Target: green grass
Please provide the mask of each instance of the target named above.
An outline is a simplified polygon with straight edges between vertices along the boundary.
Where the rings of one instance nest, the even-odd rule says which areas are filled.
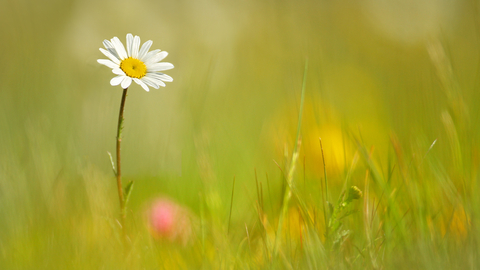
[[[480,97],[478,3],[469,0],[448,6],[443,3],[394,10],[388,3],[377,7],[374,2],[351,4],[327,1],[262,1],[146,2],[135,7],[122,3],[47,0],[39,4],[33,1],[7,1],[0,11],[0,33],[6,42],[0,43],[0,200],[0,269],[467,269],[479,268],[479,222],[480,114],[478,103]],[[115,153],[115,132],[122,89],[110,86],[111,72],[96,63],[102,40],[117,35],[123,42],[129,32],[154,41],[153,47],[170,52],[166,60],[176,65],[169,73],[175,80],[164,89],[146,92],[136,85],[131,86],[126,103],[122,148],[123,182],[135,181],[127,210],[127,245],[122,240],[122,232],[117,221],[120,213],[115,180],[107,152]],[[184,243],[152,235],[146,214],[152,202],[161,196],[180,204],[191,231]],[[361,198],[352,198],[352,185],[362,192]]]

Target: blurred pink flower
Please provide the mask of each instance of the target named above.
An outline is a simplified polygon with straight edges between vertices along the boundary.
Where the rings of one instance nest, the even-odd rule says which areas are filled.
[[[158,239],[164,239],[172,242],[176,242],[185,245],[191,240],[192,232],[192,227],[191,216],[188,210],[169,199],[163,198],[154,201],[149,209],[148,214],[150,230],[153,236]]]

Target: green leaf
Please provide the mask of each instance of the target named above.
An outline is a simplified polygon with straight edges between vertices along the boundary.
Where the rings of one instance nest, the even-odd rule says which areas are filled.
[[[125,206],[127,205],[133,188],[134,182],[133,180],[129,182],[126,186],[124,190]]]
[[[114,163],[113,158],[110,152],[107,151],[107,152],[109,156],[112,168],[115,176],[117,176],[117,174]]]
[[[327,200],[327,204],[330,212],[330,215],[333,215],[334,211],[334,207],[333,204],[328,201]]]

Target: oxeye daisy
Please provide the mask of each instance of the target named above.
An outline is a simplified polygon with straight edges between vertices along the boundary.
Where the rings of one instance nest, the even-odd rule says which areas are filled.
[[[124,189],[122,184],[121,163],[121,137],[124,120],[124,111],[127,91],[133,80],[148,92],[150,86],[157,89],[161,86],[165,86],[165,82],[170,82],[174,79],[160,71],[172,69],[174,66],[170,63],[164,62],[160,62],[169,54],[165,51],[155,50],[148,52],[153,42],[149,40],[140,47],[140,38],[131,34],[127,34],[126,38],[127,42],[125,48],[119,39],[115,37],[110,40],[104,40],[103,43],[106,49],[100,48],[100,50],[108,59],[98,59],[97,62],[111,68],[113,73],[118,75],[109,81],[112,86],[121,85],[123,92],[121,100],[117,129],[116,146],[116,168],[110,153],[109,153],[113,169],[117,182],[117,190],[119,198],[121,213],[121,218],[120,223],[123,230],[125,240],[128,238],[125,229],[126,209],[126,205],[133,186],[133,180]]]
[[[157,89],[161,86],[165,87],[165,82],[173,82],[173,78],[161,72],[162,71],[174,68],[173,64],[166,62],[160,62],[169,54],[165,51],[155,50],[148,52],[153,42],[150,40],[146,42],[140,47],[140,37],[127,34],[126,39],[126,49],[120,40],[116,36],[110,40],[104,40],[103,44],[106,49],[100,48],[100,51],[109,59],[98,59],[97,62],[111,68],[113,73],[118,75],[109,81],[112,86],[121,85],[122,89],[127,89],[133,81],[140,85],[144,90],[149,91],[149,86],[153,87]]]

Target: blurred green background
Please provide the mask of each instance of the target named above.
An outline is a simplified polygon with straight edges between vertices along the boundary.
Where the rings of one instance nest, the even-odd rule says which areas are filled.
[[[253,218],[256,195],[255,170],[265,190],[267,185],[272,194],[280,194],[282,173],[275,163],[284,164],[285,146],[290,155],[294,145],[304,67],[308,63],[298,180],[311,183],[313,197],[319,195],[323,169],[318,137],[322,138],[327,166],[334,194],[338,195],[357,148],[356,137],[371,151],[379,166],[387,171],[389,162],[409,164],[426,154],[431,144],[437,140],[430,154],[434,156],[435,172],[446,176],[464,197],[463,206],[475,212],[476,207],[466,204],[478,192],[477,179],[479,156],[480,2],[471,0],[363,1],[282,0],[115,1],[3,0],[0,11],[0,61],[0,265],[2,269],[116,268],[119,253],[108,244],[113,233],[105,219],[113,221],[118,210],[115,182],[107,152],[114,154],[116,127],[122,88],[110,86],[111,71],[95,61],[104,57],[99,50],[103,40],[118,36],[124,43],[126,33],[138,34],[143,41],[153,40],[152,48],[169,51],[166,61],[176,66],[166,73],[175,79],[165,88],[145,92],[137,84],[130,87],[125,110],[125,125],[122,149],[124,181],[136,180],[128,214],[140,223],[145,206],[156,196],[168,196],[184,205],[202,220],[202,200],[220,225],[227,226],[233,177],[236,181],[232,223],[239,236],[244,234],[244,224]],[[353,182],[363,187],[365,171],[357,170]],[[148,269],[158,261],[151,259],[136,267]]]

